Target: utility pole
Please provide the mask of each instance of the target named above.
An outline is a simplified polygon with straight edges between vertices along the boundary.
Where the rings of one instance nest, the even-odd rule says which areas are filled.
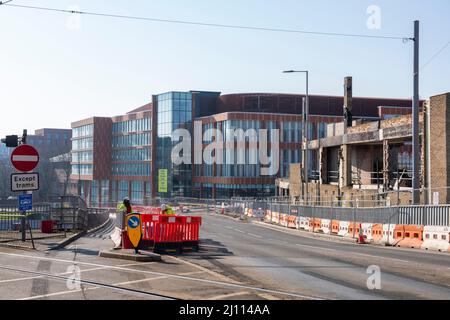
[[[420,202],[420,157],[419,123],[419,58],[420,38],[419,34],[420,28],[420,23],[416,20],[414,23],[414,39],[413,37],[414,45],[414,83],[413,106],[412,132],[413,134],[412,140],[413,148],[413,181],[412,185],[413,191],[413,204],[417,206]]]

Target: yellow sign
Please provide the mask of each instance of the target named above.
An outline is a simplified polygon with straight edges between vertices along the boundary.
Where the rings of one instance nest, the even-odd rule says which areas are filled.
[[[134,248],[138,247],[142,237],[142,227],[141,218],[140,214],[136,213],[132,213],[134,214],[129,214],[126,216],[126,220],[127,232],[129,239]]]
[[[168,170],[166,169],[159,169],[158,174],[158,192],[163,193],[167,193],[168,191]]]

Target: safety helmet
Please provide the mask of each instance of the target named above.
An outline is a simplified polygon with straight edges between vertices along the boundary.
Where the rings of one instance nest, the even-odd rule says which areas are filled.
[[[167,208],[166,204],[163,204],[162,203],[161,208],[163,211],[167,209]]]
[[[130,199],[127,197],[126,196],[123,200],[123,204],[128,205],[126,204],[130,204]]]

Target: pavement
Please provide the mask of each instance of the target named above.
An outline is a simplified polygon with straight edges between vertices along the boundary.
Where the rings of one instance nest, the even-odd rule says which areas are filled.
[[[113,244],[109,237],[112,231],[110,223],[90,234],[86,235],[60,250],[31,252],[0,247],[0,298],[33,300],[64,299],[89,300],[122,299],[187,299],[213,300],[317,299],[450,299],[450,255],[445,253],[423,252],[419,250],[372,246],[315,238],[294,230],[248,222],[198,210],[195,214],[204,217],[201,229],[201,250],[179,256],[163,255],[161,262],[137,262],[99,257],[99,251],[112,249]]]

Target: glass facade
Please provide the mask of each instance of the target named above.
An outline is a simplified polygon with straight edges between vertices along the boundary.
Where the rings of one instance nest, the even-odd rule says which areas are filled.
[[[141,177],[144,176],[149,177],[151,173],[151,167],[150,163],[114,163],[113,162],[111,171],[112,170],[111,174],[117,176],[137,176]]]
[[[72,134],[73,138],[72,145],[72,169],[71,171],[73,175],[93,175],[93,151],[92,151],[94,143],[93,137],[94,131],[94,125],[92,124],[83,126],[72,129]]]
[[[143,148],[141,149],[131,149],[113,150],[112,155],[112,161],[150,161],[151,159],[151,149],[149,148]]]
[[[172,142],[171,136],[173,131],[179,128],[183,128],[192,133],[192,94],[184,92],[170,92],[157,96],[157,102],[158,106],[157,115],[157,158],[155,162],[156,171],[154,175],[154,180],[155,186],[158,186],[158,173],[160,169],[168,169],[167,193],[157,191],[158,196],[164,198],[180,195],[181,196],[190,196],[192,176],[191,165],[182,164],[178,166],[173,165],[171,159],[171,153],[174,145],[178,144],[178,141]]]
[[[148,131],[152,130],[151,123],[151,118],[142,118],[144,119],[139,119],[120,122],[113,123],[112,130],[113,130],[113,134],[118,133],[124,133],[139,132]]]
[[[92,124],[88,124],[90,125],[87,125],[75,128],[72,131],[72,137],[75,138],[88,136],[92,136],[94,131],[94,125]]]

